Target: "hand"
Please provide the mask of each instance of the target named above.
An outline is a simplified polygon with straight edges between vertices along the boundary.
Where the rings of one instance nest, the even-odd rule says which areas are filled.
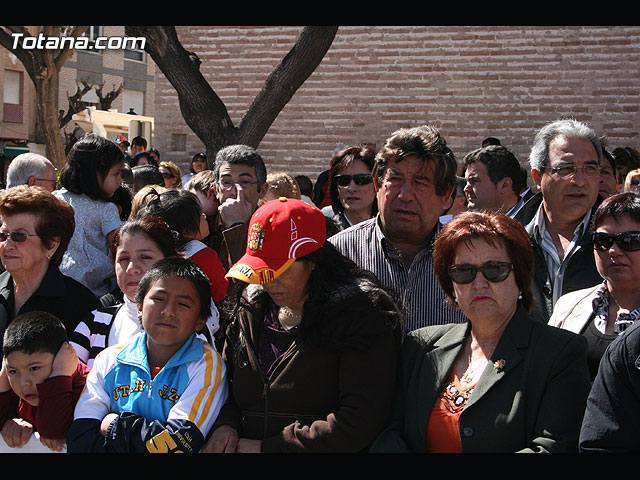
[[[50,450],[58,452],[62,452],[66,444],[66,443],[65,439],[48,439],[40,437],[40,439],[41,443],[50,449]]]
[[[75,350],[71,344],[67,342],[64,342],[54,357],[52,365],[52,371],[49,377],[60,376],[72,376],[78,368],[78,358]]]
[[[2,428],[2,436],[7,445],[12,448],[19,448],[25,445],[29,440],[34,430],[32,425],[26,421],[20,418],[13,418],[6,421]]]
[[[100,432],[102,436],[106,436],[106,433],[109,426],[112,422],[112,421],[118,417],[118,413],[108,413],[103,419],[101,423],[100,430]]]
[[[238,222],[247,223],[251,217],[255,208],[246,198],[243,188],[239,185],[236,185],[236,191],[237,193],[235,198],[229,197],[218,207],[218,212],[224,227],[228,227]]]
[[[256,440],[241,438],[238,442],[236,450],[237,453],[261,453],[261,440]]]
[[[201,451],[203,453],[235,453],[238,440],[238,432],[233,427],[226,425],[222,425],[213,431],[209,439]]]

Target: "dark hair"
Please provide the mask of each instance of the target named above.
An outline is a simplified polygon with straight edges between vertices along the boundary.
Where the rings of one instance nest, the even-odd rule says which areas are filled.
[[[147,141],[144,137],[140,136],[137,136],[133,138],[131,142],[131,146],[141,146],[146,149],[147,147]]]
[[[4,332],[3,343],[3,355],[5,357],[14,352],[21,352],[27,354],[31,354],[43,352],[55,355],[63,344],[67,339],[67,333],[63,323],[57,317],[50,313],[41,311],[31,311],[17,316],[8,326]]]
[[[362,350],[369,348],[374,341],[389,335],[399,335],[401,323],[401,311],[395,294],[381,285],[378,279],[370,272],[362,269],[342,254],[329,242],[325,242],[322,247],[307,255],[296,260],[298,262],[311,262],[314,266],[308,281],[309,296],[304,305],[304,312],[299,330],[305,341],[317,348],[335,351]],[[242,307],[253,312],[256,305],[242,296],[248,287],[260,291],[267,295],[262,286],[250,285],[240,282],[231,283],[231,289],[223,304],[223,317],[228,323],[235,318],[236,310]]]
[[[112,201],[118,206],[120,214],[120,218],[122,221],[127,220],[131,212],[132,204],[132,194],[129,188],[126,184],[121,184],[115,191],[112,197]]]
[[[628,216],[634,221],[640,223],[640,198],[635,192],[625,192],[623,193],[615,194],[605,199],[599,206],[593,216],[591,223],[591,231],[595,231],[608,216],[616,220],[621,217]]]
[[[476,149],[470,152],[464,157],[463,162],[465,168],[474,163],[480,162],[485,165],[489,178],[494,184],[506,177],[512,179],[512,189],[515,195],[519,194],[522,186],[522,175],[521,166],[514,154],[505,147],[496,145],[489,145],[491,146]]]
[[[122,238],[125,234],[134,235],[132,234],[140,233],[145,235],[156,244],[165,257],[175,256],[179,255],[177,248],[177,240],[178,234],[170,229],[169,225],[163,220],[157,217],[151,215],[147,215],[128,220],[121,225],[115,232],[110,247],[110,251],[112,262],[116,262],[116,252]]]
[[[632,170],[640,168],[640,153],[636,149],[629,147],[618,147],[613,150],[612,154],[615,158],[616,162],[618,166],[625,167],[629,170]]]
[[[98,175],[103,182],[112,166],[125,161],[124,153],[114,142],[93,133],[88,133],[75,143],[68,155],[67,160],[60,174],[60,184],[68,191],[78,194],[85,194],[91,198],[96,199],[109,200],[101,190]]]
[[[161,156],[159,150],[156,148],[151,148],[147,151],[151,154],[155,154],[156,155],[158,160],[159,160]]]
[[[602,147],[602,154],[603,158],[611,165],[613,175],[617,182],[621,183],[625,180],[621,178],[621,174],[618,173],[616,159],[608,149],[603,142]],[[603,165],[600,166],[604,167]]]
[[[195,235],[199,232],[202,210],[198,199],[192,192],[185,190],[177,190],[169,189],[159,193],[153,189],[145,195],[143,201],[144,207],[138,212],[137,217],[148,215],[156,216],[164,220],[170,227],[178,233],[178,246],[180,247],[187,242],[189,237]]]
[[[375,151],[365,146],[355,146],[353,147],[347,147],[337,152],[333,157],[330,163],[329,184],[329,193],[333,211],[337,214],[341,214],[345,208],[339,198],[338,185],[333,180],[334,176],[338,175],[351,164],[356,161],[361,161],[367,166],[370,172],[372,171],[375,163]],[[377,202],[374,196],[371,212],[374,217],[378,210]]]
[[[424,162],[435,162],[435,188],[437,195],[442,196],[447,195],[449,191],[455,184],[457,165],[453,152],[447,147],[446,141],[434,126],[419,126],[395,131],[376,156],[376,161],[373,173],[379,186],[382,184],[383,178],[390,161],[399,162],[408,156],[414,156],[419,158]]]
[[[219,171],[221,166],[226,163],[237,165],[246,165],[254,168],[258,183],[257,186],[258,191],[266,181],[267,174],[265,165],[263,159],[254,148],[244,145],[231,145],[219,150],[216,156],[214,169],[216,181],[219,181]]]
[[[309,197],[310,199],[313,195],[313,185],[311,180],[308,176],[304,175],[296,175],[295,178],[299,185],[301,194]]]
[[[531,311],[534,300],[532,289],[533,267],[533,252],[529,235],[521,224],[515,220],[503,214],[493,211],[466,211],[456,216],[444,226],[435,240],[433,253],[434,271],[443,290],[447,296],[451,305],[455,307],[453,282],[449,276],[448,269],[453,264],[458,247],[463,243],[470,246],[473,239],[480,239],[496,247],[503,246],[512,264],[516,283],[522,294],[521,301],[524,307]]]
[[[58,198],[43,188],[35,186],[20,185],[9,189],[0,191],[0,216],[4,217],[28,212],[36,217],[35,232],[46,247],[50,247],[54,241],[59,240],[59,246],[50,260],[53,265],[59,265],[61,261],[75,230],[75,222],[74,211],[70,204]]]
[[[147,185],[155,185],[164,186],[164,179],[157,166],[151,165],[140,165],[132,168],[133,182],[133,188],[136,192]]]
[[[154,157],[150,153],[145,151],[141,151],[136,154],[130,161],[130,166],[133,168],[139,165],[140,162],[143,158],[147,160],[147,164],[155,166],[157,168],[159,167],[158,163]]]
[[[200,158],[204,160],[207,165],[207,170],[209,167],[207,155],[203,152],[199,152],[199,153],[194,154],[191,160],[190,165],[190,171],[193,175],[194,174],[196,173],[194,169],[193,168],[193,164],[196,160]]]
[[[482,141],[481,146],[483,147],[491,145],[501,145],[501,144],[500,140],[494,137],[487,137]]]
[[[198,265],[186,258],[173,256],[165,258],[158,261],[145,273],[140,281],[135,297],[136,304],[142,306],[144,298],[154,283],[161,278],[172,277],[184,278],[191,281],[197,292],[200,305],[200,310],[199,314],[202,319],[208,319],[211,314],[211,285],[207,276]]]
[[[521,166],[520,167],[521,183],[520,188],[521,186],[521,190],[526,187],[527,187],[528,179],[528,171],[525,167]]]

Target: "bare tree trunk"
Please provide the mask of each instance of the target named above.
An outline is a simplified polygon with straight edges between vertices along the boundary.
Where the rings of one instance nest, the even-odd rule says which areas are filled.
[[[41,84],[36,86],[36,100],[37,118],[40,123],[45,140],[46,152],[45,156],[60,170],[66,162],[64,144],[58,118],[59,117],[56,98],[57,98],[57,75],[45,77],[37,81]]]
[[[173,26],[126,26],[125,31],[128,36],[144,36],[147,40],[145,48],[161,71],[176,90],[182,115],[186,123],[204,144],[209,157],[213,158],[218,150],[230,144],[241,143],[257,147],[277,116],[294,94],[320,63],[333,41],[338,27],[323,27],[319,26],[305,27],[298,38],[295,45],[268,77],[261,91],[256,97],[238,125],[234,126],[225,106],[199,70],[200,61],[196,55],[184,49]]]
[[[66,61],[74,54],[69,48],[56,50],[22,49],[22,42],[18,42],[17,48],[13,48],[14,40],[10,33],[21,33],[24,37],[35,36],[41,32],[45,37],[64,36],[78,37],[86,31],[89,26],[74,26],[70,27],[54,26],[47,26],[35,27],[34,33],[22,26],[5,26],[0,28],[0,44],[17,56],[24,66],[26,71],[34,84],[36,92],[36,126],[40,126],[45,137],[46,155],[57,168],[61,168],[65,162],[64,144],[59,123],[59,116],[57,104],[57,81],[60,70]]]

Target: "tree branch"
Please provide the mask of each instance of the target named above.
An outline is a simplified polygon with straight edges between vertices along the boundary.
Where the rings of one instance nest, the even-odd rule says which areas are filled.
[[[338,26],[307,26],[302,31],[293,47],[267,78],[262,89],[256,97],[238,125],[238,139],[244,143],[251,144],[262,139],[275,119],[300,87],[315,70],[325,56],[333,41],[338,30]]]

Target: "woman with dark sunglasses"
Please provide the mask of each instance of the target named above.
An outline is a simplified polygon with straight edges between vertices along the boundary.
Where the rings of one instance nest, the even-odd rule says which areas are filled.
[[[372,450],[378,452],[455,453],[560,452],[577,452],[580,427],[590,385],[586,360],[586,343],[579,335],[549,326],[534,320],[529,314],[533,304],[532,285],[533,254],[528,234],[517,221],[499,213],[470,211],[455,216],[438,235],[434,245],[434,271],[450,303],[460,309],[469,320],[465,323],[423,327],[408,334],[403,345],[400,384],[390,426],[377,440]]]
[[[604,280],[601,284],[565,294],[557,302],[549,322],[551,325],[582,334],[588,341],[588,357],[591,380],[595,378],[602,355],[609,344],[640,318],[640,235],[640,198],[632,192],[626,192],[608,197],[595,212],[591,227],[596,268]]]
[[[371,218],[377,214],[377,207],[376,194],[371,173],[375,158],[375,152],[367,147],[347,147],[337,152],[332,159],[330,166],[329,181],[329,194],[332,205],[322,208],[323,213],[334,220],[340,230],[344,229]]]
[[[5,329],[19,314],[38,310],[53,314],[63,323],[69,334],[81,320],[100,305],[97,297],[83,284],[61,273],[59,266],[75,229],[74,210],[69,204],[40,187],[22,185],[0,191],[0,259],[5,270],[0,276],[0,343]]]

